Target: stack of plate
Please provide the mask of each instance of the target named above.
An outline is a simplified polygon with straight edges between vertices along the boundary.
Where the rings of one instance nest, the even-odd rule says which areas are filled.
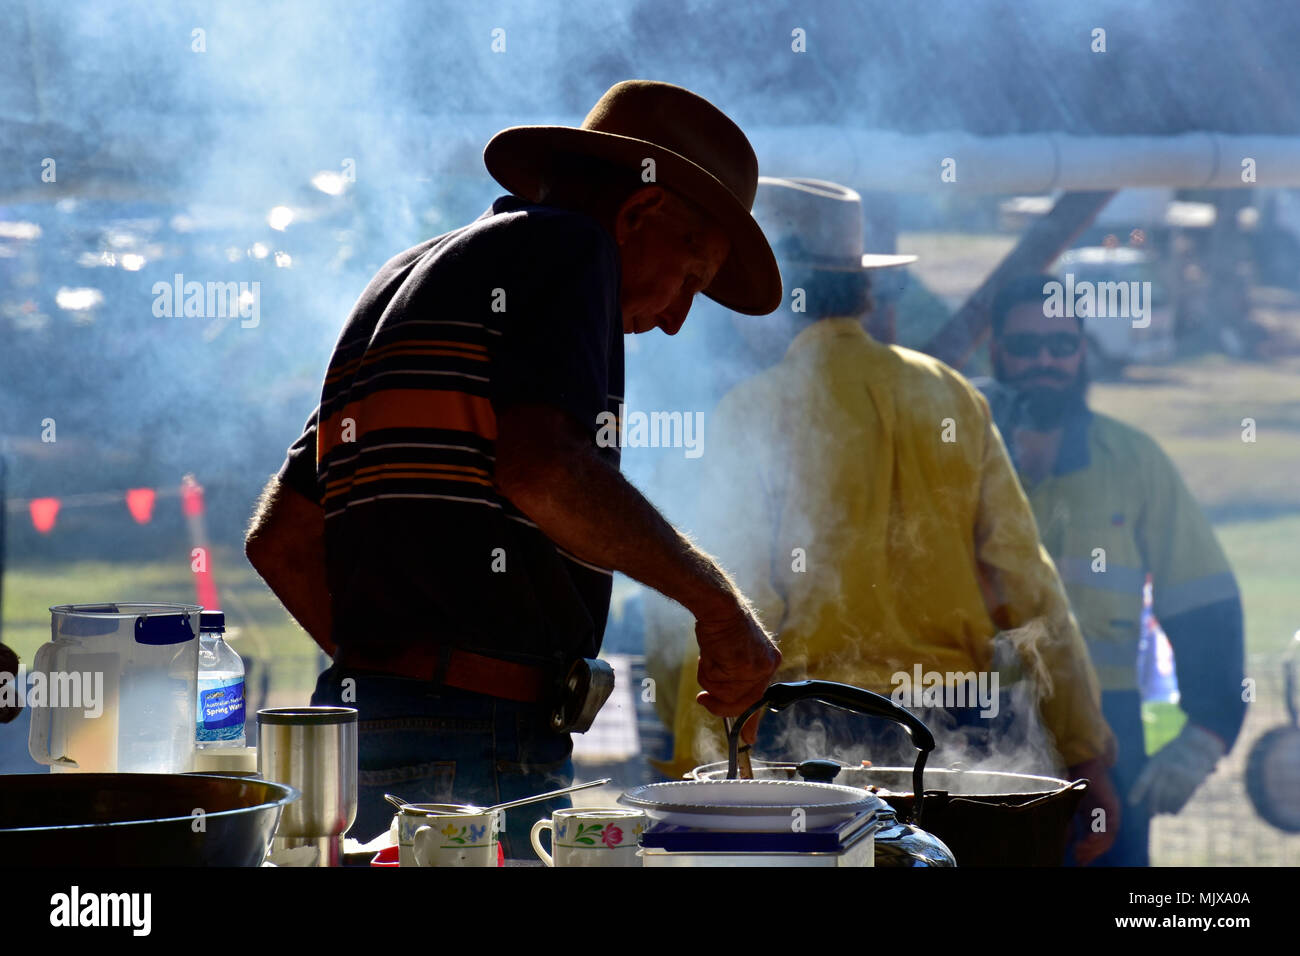
[[[872,866],[874,862],[874,835],[881,811],[890,816],[888,806],[877,797],[854,787],[780,780],[699,780],[644,785],[625,792],[619,802],[644,811],[655,823],[641,838],[643,862],[645,866]]]

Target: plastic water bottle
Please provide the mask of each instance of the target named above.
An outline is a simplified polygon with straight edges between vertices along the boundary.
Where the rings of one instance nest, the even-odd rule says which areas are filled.
[[[206,610],[201,613],[198,667],[198,696],[196,712],[196,748],[223,747],[241,747],[245,745],[245,670],[241,659],[224,639],[224,612]]]

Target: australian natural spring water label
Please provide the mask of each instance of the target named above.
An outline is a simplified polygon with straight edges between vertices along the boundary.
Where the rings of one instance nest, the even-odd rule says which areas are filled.
[[[223,680],[205,680],[199,682],[197,717],[197,737],[198,741],[235,740],[243,734],[245,722],[244,678],[239,677]]]

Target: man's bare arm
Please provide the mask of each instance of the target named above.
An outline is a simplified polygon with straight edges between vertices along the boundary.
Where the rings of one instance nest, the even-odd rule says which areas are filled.
[[[498,414],[496,477],[498,488],[554,542],[577,557],[602,567],[622,572],[682,604],[697,618],[696,633],[701,646],[700,684],[705,690],[699,701],[718,716],[736,716],[761,695],[779,665],[780,655],[741,595],[722,569],[684,537],[592,446],[589,434],[570,416],[552,407],[519,405]]]
[[[332,640],[331,606],[325,571],[323,510],[317,502],[310,500],[273,477],[263,491],[245,542],[245,552],[250,562],[291,614],[328,656],[333,657],[336,648]]]

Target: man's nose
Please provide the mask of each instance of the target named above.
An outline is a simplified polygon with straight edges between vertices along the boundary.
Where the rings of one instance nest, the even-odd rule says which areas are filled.
[[[672,336],[678,333],[684,324],[685,316],[677,319],[667,319],[660,323],[660,327],[667,335]]]
[[[674,335],[682,328],[693,303],[693,296],[687,299],[684,306],[673,312],[667,313],[660,325],[661,329],[668,335]]]

